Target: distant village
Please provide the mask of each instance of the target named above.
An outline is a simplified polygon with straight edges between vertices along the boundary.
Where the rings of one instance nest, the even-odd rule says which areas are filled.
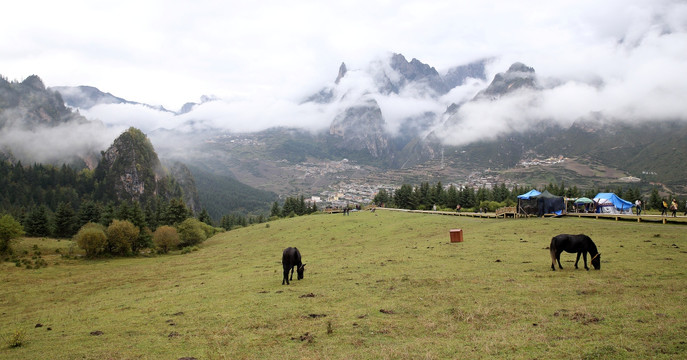
[[[334,173],[343,173],[339,176],[333,175],[343,180],[316,195],[311,196],[307,201],[311,204],[315,202],[319,208],[329,207],[338,208],[349,206],[370,204],[378,192],[384,188],[390,195],[403,184],[373,183],[360,180],[351,180],[343,174],[345,171],[360,170],[360,166],[351,164],[347,159],[340,161],[334,161],[323,164],[304,163],[296,166],[308,176],[320,176],[327,175],[331,177]],[[451,182],[442,184],[446,190],[452,185],[459,191],[469,186],[476,190],[482,187],[491,189],[502,182],[488,170],[484,172],[474,172],[469,175],[465,182],[459,184]],[[506,186],[511,187],[517,184],[506,181]]]
[[[557,157],[550,157],[546,159],[530,159],[519,161],[518,165],[523,167],[538,166],[548,166],[558,164],[565,162],[566,158],[561,155]]]

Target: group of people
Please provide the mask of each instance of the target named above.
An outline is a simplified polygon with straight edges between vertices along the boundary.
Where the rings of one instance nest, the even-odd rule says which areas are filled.
[[[676,200],[677,199],[673,199],[669,207],[665,201],[662,202],[662,214],[660,214],[664,216],[667,215],[667,209],[669,208],[672,213],[672,217],[676,217],[676,213],[678,209],[678,204]],[[687,207],[686,210],[685,214],[687,214]],[[686,208],[687,206],[687,201],[686,203]]]
[[[669,207],[665,200],[662,201],[662,209],[661,216],[667,216],[669,209],[672,213],[672,217],[676,217],[676,214],[678,210],[678,203],[676,199],[673,199]],[[636,213],[638,216],[641,215],[642,209],[642,202],[638,198],[635,202],[636,209]],[[687,216],[687,199],[685,202],[685,211],[684,215]]]

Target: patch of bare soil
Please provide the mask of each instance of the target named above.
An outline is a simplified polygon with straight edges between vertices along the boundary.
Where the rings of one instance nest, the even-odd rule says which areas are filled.
[[[306,332],[306,333],[298,337],[292,337],[291,340],[300,340],[301,342],[305,342],[303,341],[310,343],[313,341],[314,337],[308,332]]]
[[[556,317],[561,317],[566,318],[570,320],[578,322],[584,325],[587,325],[603,321],[603,317],[600,318],[596,316],[589,313],[581,312],[576,312],[572,313],[568,310],[564,309],[556,310],[553,315]]]

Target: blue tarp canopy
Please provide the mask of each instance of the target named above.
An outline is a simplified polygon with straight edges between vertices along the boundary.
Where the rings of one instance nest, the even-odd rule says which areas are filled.
[[[542,193],[536,190],[537,189],[533,189],[528,192],[524,194],[516,196],[520,199],[528,200],[541,194]]]
[[[622,199],[613,193],[598,193],[593,199],[597,206],[597,212],[602,213],[632,213],[632,208],[636,205],[633,203]]]

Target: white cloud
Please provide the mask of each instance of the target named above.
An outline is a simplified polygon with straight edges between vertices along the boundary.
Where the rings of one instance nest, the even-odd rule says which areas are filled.
[[[73,121],[53,127],[42,126],[29,130],[19,127],[5,127],[0,130],[0,144],[10,149],[15,157],[19,160],[26,162],[51,163],[58,163],[70,160],[74,156],[86,157],[94,154],[99,157],[100,151],[107,148],[115,137],[121,133],[123,129],[105,127],[101,122],[92,122],[82,123]]]
[[[370,80],[354,70],[365,70],[370,61],[390,52],[398,52],[442,70],[488,56],[495,58],[488,68],[489,79],[517,60],[535,68],[542,81],[552,88],[533,98],[524,95],[495,104],[471,104],[462,111],[464,130],[478,138],[487,125],[501,130],[520,129],[531,123],[524,116],[536,119],[556,118],[564,124],[597,112],[625,121],[648,121],[667,118],[685,119],[687,88],[687,2],[674,0],[568,0],[545,3],[538,1],[360,1],[211,1],[182,2],[125,0],[109,3],[69,0],[57,2],[27,0],[7,3],[0,26],[0,40],[0,74],[13,80],[37,73],[48,86],[91,85],[125,99],[176,109],[203,94],[216,94],[225,100],[205,103],[190,114],[177,117],[156,114],[142,107],[97,107],[86,114],[116,127],[130,125],[148,129],[175,127],[216,127],[238,131],[253,131],[276,125],[326,129],[339,109],[315,104],[299,105],[300,101],[334,79],[339,65],[343,60],[352,70],[339,87],[353,100]],[[405,113],[416,114],[470,98],[483,84],[474,81],[450,92],[438,104],[402,94],[378,98],[392,132]]]

